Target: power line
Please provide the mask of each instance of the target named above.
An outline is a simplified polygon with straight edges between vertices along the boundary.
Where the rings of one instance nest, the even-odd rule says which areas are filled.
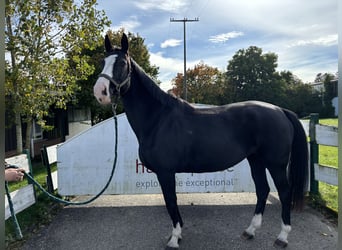
[[[187,82],[186,73],[186,23],[189,22],[198,22],[199,20],[198,16],[197,18],[193,19],[183,18],[185,19],[178,19],[170,18],[170,22],[183,22],[184,37],[183,41],[184,39],[184,77],[183,92],[183,96],[184,100],[187,100],[187,85],[186,80]]]

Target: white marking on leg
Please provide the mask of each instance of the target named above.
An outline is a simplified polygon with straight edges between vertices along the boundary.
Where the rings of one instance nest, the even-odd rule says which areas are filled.
[[[282,221],[281,227],[281,231],[277,238],[282,241],[286,243],[288,243],[287,237],[291,230],[291,226],[289,225],[285,225]]]
[[[172,233],[172,235],[168,243],[167,244],[168,247],[175,248],[179,248],[178,240],[181,239],[182,239],[181,232],[181,228],[180,223],[177,223],[175,228],[173,228]]]
[[[262,214],[255,214],[253,218],[252,219],[250,226],[245,230],[249,235],[255,236],[255,231],[261,227],[262,221]]]

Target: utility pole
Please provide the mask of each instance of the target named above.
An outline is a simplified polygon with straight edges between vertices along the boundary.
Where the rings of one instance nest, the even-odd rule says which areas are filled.
[[[199,19],[198,17],[194,19],[183,18],[185,19],[178,19],[170,18],[170,22],[183,22],[184,34],[184,76],[183,81],[184,79],[183,88],[183,96],[184,100],[187,100],[187,87],[186,66],[186,22],[195,22],[199,21]]]

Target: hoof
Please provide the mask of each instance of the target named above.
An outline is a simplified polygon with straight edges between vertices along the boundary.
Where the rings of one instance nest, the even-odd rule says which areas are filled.
[[[182,238],[178,238],[177,241],[177,243],[180,243],[182,240]],[[167,241],[168,242],[171,240],[172,236],[170,236]]]
[[[175,250],[179,249],[179,243],[181,242],[182,238],[178,238],[177,241],[177,243],[173,242],[172,245],[174,246],[169,246],[170,242],[172,238],[172,236],[170,236],[168,240],[168,244],[166,245],[165,250]]]
[[[241,238],[244,240],[249,240],[254,239],[254,235],[252,235],[248,233],[245,231],[241,234]]]
[[[274,247],[278,248],[282,248],[282,249],[287,247],[288,243],[283,241],[279,239],[277,239],[274,243]]]
[[[176,250],[180,248],[178,248],[166,246],[165,249],[166,250]]]

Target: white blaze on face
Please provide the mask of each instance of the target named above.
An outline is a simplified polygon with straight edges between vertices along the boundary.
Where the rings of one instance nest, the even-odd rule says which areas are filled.
[[[103,77],[99,77],[95,85],[94,86],[94,95],[100,104],[109,104],[111,101],[110,95],[109,88],[110,81],[107,79]],[[104,59],[105,62],[103,70],[102,70],[101,74],[105,74],[109,76],[109,77],[113,77],[113,67],[115,63],[117,56],[118,55],[110,55]]]

